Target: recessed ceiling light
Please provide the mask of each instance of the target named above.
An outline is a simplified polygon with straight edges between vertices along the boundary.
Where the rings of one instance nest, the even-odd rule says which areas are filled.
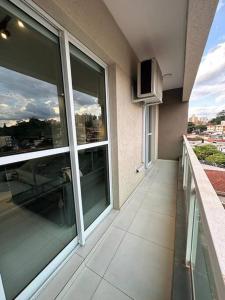
[[[24,28],[25,27],[22,21],[18,20],[17,22],[19,27]]]
[[[6,33],[5,32],[1,32],[1,36],[3,39],[7,39],[8,38]]]

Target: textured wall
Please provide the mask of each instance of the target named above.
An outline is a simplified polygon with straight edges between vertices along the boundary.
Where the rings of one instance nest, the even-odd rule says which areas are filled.
[[[187,129],[188,115],[188,102],[182,102],[182,89],[172,89],[164,92],[163,97],[163,104],[159,105],[159,146],[158,144],[159,158],[162,159],[166,159],[177,160],[181,154],[182,144],[182,135],[186,133]]]
[[[119,208],[133,191],[145,173],[136,174],[136,168],[142,163],[142,109],[140,105],[131,104],[131,78],[135,75],[136,71],[137,59],[124,36],[106,7],[101,0],[34,0],[37,4],[73,35],[78,39],[93,52],[109,65],[109,100],[111,127],[112,165],[113,189],[114,207]]]
[[[118,146],[118,159],[119,181],[120,185],[119,188],[119,192],[120,206],[122,205],[143,177],[144,173],[136,173],[136,168],[141,165],[142,159],[142,150],[143,136],[142,132],[143,120],[143,113],[142,115],[143,107],[139,104],[131,104],[131,78],[124,73],[118,66],[116,70],[117,115],[117,124]]]

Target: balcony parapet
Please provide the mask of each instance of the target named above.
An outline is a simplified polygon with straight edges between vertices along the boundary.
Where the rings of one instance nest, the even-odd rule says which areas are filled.
[[[183,153],[182,157],[183,179],[183,187],[185,191],[186,200],[187,220],[188,233],[187,235],[186,258],[186,263],[191,269],[193,285],[193,292],[195,295],[197,286],[195,283],[197,274],[200,274],[207,277],[211,293],[212,299],[224,299],[225,291],[225,211],[222,204],[194,152],[185,135],[183,137]],[[204,255],[205,264],[204,268],[207,272],[203,272],[198,263],[198,253],[200,250]]]

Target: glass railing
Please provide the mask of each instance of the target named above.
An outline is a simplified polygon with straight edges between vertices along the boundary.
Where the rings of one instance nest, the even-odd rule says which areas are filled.
[[[186,264],[191,270],[193,297],[196,300],[225,300],[225,211],[217,195],[204,171],[193,150],[185,136],[184,137],[182,162],[183,174],[183,186],[185,193],[185,199],[187,215],[187,225],[188,229],[186,251]]]

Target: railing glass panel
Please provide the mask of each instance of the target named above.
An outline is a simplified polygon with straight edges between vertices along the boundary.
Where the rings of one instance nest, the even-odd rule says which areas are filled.
[[[192,279],[194,290],[193,290],[196,300],[209,300],[218,299],[215,295],[215,290],[212,275],[212,271],[209,259],[207,244],[207,240],[203,230],[199,209],[198,205],[196,200],[195,204],[194,215],[194,220],[192,242],[191,261],[191,265]]]

